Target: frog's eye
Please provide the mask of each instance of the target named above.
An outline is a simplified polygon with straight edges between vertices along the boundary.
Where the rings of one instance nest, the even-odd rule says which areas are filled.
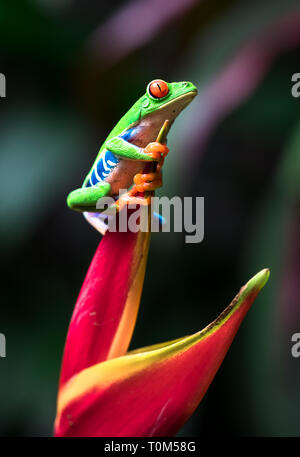
[[[157,79],[158,80],[153,80],[153,81],[149,83],[147,89],[150,96],[154,98],[162,98],[166,96],[168,94],[169,90],[168,84],[165,81]]]

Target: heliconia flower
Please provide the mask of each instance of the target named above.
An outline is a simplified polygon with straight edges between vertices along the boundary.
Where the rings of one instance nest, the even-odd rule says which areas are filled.
[[[104,236],[92,261],[77,302],[68,333],[62,367],[55,425],[55,436],[102,436],[107,437],[130,436],[173,436],[190,417],[202,399],[222,362],[237,331],[249,308],[269,277],[269,270],[265,269],[256,274],[240,291],[231,303],[216,320],[197,333],[165,343],[127,352],[135,322],[144,280],[150,233],[123,232],[109,232]]]

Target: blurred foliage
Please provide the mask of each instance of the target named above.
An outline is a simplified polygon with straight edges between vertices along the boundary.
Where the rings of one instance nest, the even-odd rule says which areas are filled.
[[[182,336],[201,329],[228,304],[240,286],[261,268],[271,267],[271,278],[245,322],[208,393],[195,414],[181,431],[183,435],[223,436],[256,435],[299,435],[299,360],[291,357],[291,335],[300,331],[299,274],[299,173],[300,123],[299,100],[291,97],[291,75],[299,71],[300,9],[297,1],[224,1],[175,2],[164,0],[160,19],[155,8],[149,8],[150,0],[103,2],[24,0],[17,5],[5,1],[0,7],[1,71],[7,78],[7,98],[1,99],[0,158],[1,221],[0,225],[2,309],[0,327],[7,340],[7,358],[0,360],[0,436],[50,435],[55,412],[56,392],[63,346],[71,313],[86,270],[100,237],[80,215],[67,211],[65,196],[81,183],[106,135],[142,92],[151,78],[160,77],[166,80],[191,80],[200,87],[199,96],[176,123],[169,138],[170,153],[164,167],[164,186],[159,195],[205,196],[205,239],[200,245],[186,245],[183,233],[153,234],[148,267],[139,316],[132,346],[137,347]],[[136,27],[123,23],[129,45],[122,45],[122,19],[125,15]]]

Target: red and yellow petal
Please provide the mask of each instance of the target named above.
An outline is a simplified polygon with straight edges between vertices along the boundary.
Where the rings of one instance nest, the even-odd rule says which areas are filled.
[[[225,356],[236,333],[249,308],[269,277],[269,270],[264,269],[252,278],[241,290],[232,302],[215,321],[198,333],[163,344],[156,345],[131,352],[126,355],[94,365],[78,373],[63,386],[59,394],[57,416],[55,426],[56,436],[167,436],[175,434],[195,410],[208,388]]]
[[[107,232],[100,243],[88,271],[77,301],[70,324],[65,347],[60,380],[60,387],[77,373],[100,362],[125,354],[128,348],[134,328],[144,281],[150,237],[150,232]]]

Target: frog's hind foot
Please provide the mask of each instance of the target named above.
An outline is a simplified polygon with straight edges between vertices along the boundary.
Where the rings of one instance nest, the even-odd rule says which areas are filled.
[[[134,181],[135,187],[135,191],[138,192],[154,191],[159,188],[162,187],[162,175],[161,170],[155,172],[140,174],[136,174],[133,181]]]

